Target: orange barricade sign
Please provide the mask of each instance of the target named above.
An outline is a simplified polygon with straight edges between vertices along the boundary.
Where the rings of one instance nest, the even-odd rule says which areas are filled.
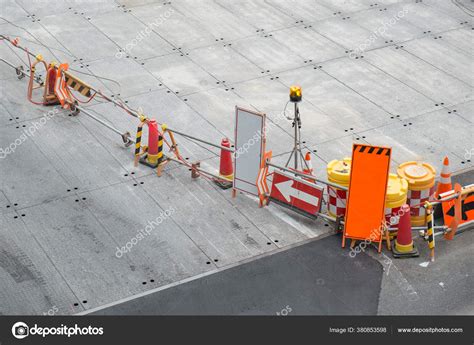
[[[342,246],[344,247],[346,238],[350,238],[356,240],[368,240],[381,243],[385,209],[385,200],[388,181],[391,155],[391,148],[354,144],[352,154],[352,162],[346,212]]]
[[[468,192],[467,194],[455,199],[443,202],[442,201],[443,217],[445,225],[449,228],[455,228],[444,237],[447,239],[453,239],[456,228],[461,224],[474,220],[474,191],[472,192]],[[456,185],[459,191],[453,190],[443,193],[438,197],[442,198],[446,198],[452,196],[456,192],[460,191],[461,192],[469,189],[473,190],[474,185],[470,185],[462,188]],[[457,218],[459,219],[455,222],[452,222]]]

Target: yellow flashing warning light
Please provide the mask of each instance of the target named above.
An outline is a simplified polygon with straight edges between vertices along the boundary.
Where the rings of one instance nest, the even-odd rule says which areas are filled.
[[[43,60],[43,56],[40,54],[39,54],[35,56],[36,60],[38,61],[42,61]]]
[[[302,99],[302,90],[300,86],[299,86],[294,85],[290,87],[290,101],[296,103],[296,102],[300,102]]]

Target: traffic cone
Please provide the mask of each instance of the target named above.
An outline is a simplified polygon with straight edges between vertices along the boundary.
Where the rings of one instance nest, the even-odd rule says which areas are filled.
[[[308,151],[305,156],[305,160],[306,164],[304,166],[303,172],[307,174],[312,175],[313,171],[313,169],[311,161],[311,155],[309,151]]]
[[[232,187],[233,174],[233,170],[232,153],[229,151],[221,149],[220,158],[220,164],[219,175],[223,180],[215,180],[215,183],[221,187],[221,188],[226,189]],[[223,138],[221,142],[221,146],[225,147],[230,148],[230,142],[228,138]]]
[[[442,170],[440,175],[440,179],[437,186],[436,197],[439,197],[439,195],[445,192],[452,190],[451,174],[449,166],[449,160],[447,155],[444,159],[443,164]]]
[[[392,251],[394,259],[395,258],[419,257],[418,251],[414,245],[412,238],[411,224],[410,219],[410,207],[406,204],[399,209],[403,212],[399,220],[397,238],[393,247]]]
[[[304,157],[306,164],[303,164],[303,171],[305,174],[312,175],[313,173],[313,169],[311,161],[311,153],[308,151]],[[316,183],[316,180],[314,179],[310,179],[306,178],[304,179],[310,181],[308,182]]]

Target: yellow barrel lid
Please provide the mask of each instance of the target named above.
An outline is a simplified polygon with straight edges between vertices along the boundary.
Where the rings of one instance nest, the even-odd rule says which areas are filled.
[[[386,204],[399,202],[404,203],[406,199],[408,188],[408,182],[403,178],[399,177],[395,174],[390,173],[389,176],[387,189],[386,200]]]
[[[405,162],[399,165],[397,172],[398,176],[407,180],[409,185],[409,190],[421,190],[429,188],[433,186],[435,182],[436,171],[433,166],[425,162],[409,161],[410,162]]]
[[[343,186],[348,186],[349,184],[350,178],[351,158],[346,157],[342,160],[333,160],[327,164],[327,172],[328,180],[334,183],[339,184]]]

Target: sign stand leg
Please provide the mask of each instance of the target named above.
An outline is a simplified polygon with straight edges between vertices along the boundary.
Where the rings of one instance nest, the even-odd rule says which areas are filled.
[[[390,240],[389,233],[388,229],[385,227],[384,226],[384,230],[385,238],[388,251],[389,250],[391,250],[391,244]]]

